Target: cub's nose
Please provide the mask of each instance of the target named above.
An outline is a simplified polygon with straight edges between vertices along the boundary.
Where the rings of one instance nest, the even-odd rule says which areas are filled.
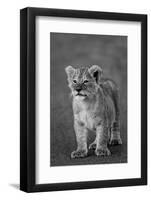
[[[76,91],[79,92],[81,91],[81,88],[77,88]]]

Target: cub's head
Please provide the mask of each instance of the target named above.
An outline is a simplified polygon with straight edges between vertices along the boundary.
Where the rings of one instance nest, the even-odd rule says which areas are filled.
[[[101,67],[100,67],[96,65],[91,66],[93,67],[87,68],[89,67],[74,68],[71,66],[66,67],[65,70],[67,74],[69,86],[71,90],[73,97],[77,97],[81,99],[90,98],[94,96],[97,92],[100,80],[102,75],[102,71]]]

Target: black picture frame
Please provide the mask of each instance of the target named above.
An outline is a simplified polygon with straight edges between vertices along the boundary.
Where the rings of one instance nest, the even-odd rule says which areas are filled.
[[[20,190],[27,192],[37,192],[50,191],[67,190],[82,189],[99,188],[114,187],[143,185],[147,185],[147,15],[139,14],[112,13],[110,12],[100,12],[76,10],[51,9],[45,8],[35,8],[29,7],[20,10]],[[75,18],[112,20],[139,22],[141,23],[141,178],[124,179],[116,180],[102,180],[98,181],[78,182],[67,183],[45,184],[36,184],[35,180],[36,176],[35,149],[35,130],[35,101],[36,103],[35,86],[36,78],[35,74],[36,70],[35,61],[35,20],[37,16],[47,16],[62,17]]]

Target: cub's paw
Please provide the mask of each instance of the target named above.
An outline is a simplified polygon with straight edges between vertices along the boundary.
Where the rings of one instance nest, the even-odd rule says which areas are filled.
[[[71,158],[74,158],[72,159],[77,158],[83,158],[87,156],[87,151],[85,150],[75,150],[77,151],[73,151],[71,154]]]
[[[95,150],[95,154],[98,156],[110,156],[111,154],[110,150],[106,147],[104,148],[100,148]]]
[[[95,150],[96,148],[96,142],[95,144],[94,142],[90,144],[89,147],[90,150]]]
[[[110,140],[109,145],[113,146],[116,145],[121,145],[122,143],[122,142],[121,138],[115,139],[114,138]]]

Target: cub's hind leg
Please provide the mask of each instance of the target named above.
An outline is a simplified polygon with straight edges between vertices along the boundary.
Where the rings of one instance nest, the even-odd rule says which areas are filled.
[[[89,149],[94,150],[96,149],[96,139],[89,145]]]
[[[109,144],[112,145],[117,145],[122,144],[122,141],[120,135],[120,106],[119,93],[117,88],[113,88],[115,89],[112,92],[112,98],[115,110],[115,120],[112,124],[111,129],[110,141]]]
[[[109,144],[112,145],[121,145],[122,143],[122,141],[120,135],[120,127],[118,123],[117,122],[113,122],[113,124],[111,128],[111,132]]]

